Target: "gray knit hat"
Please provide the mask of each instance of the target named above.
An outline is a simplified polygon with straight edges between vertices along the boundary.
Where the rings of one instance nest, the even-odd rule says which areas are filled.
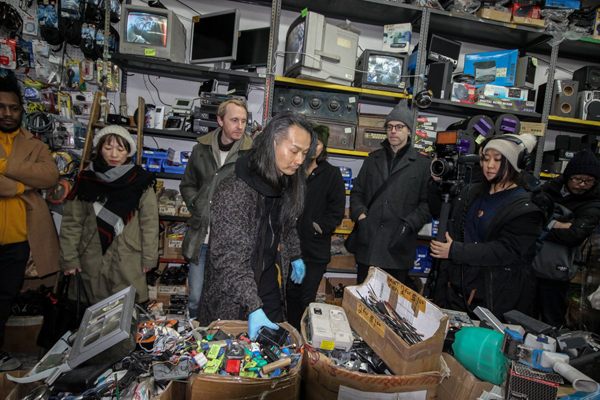
[[[537,142],[537,138],[531,134],[524,134],[520,135],[512,134],[507,134],[505,135],[496,136],[491,140],[489,141],[483,150],[483,154],[487,149],[494,149],[503,155],[518,173],[522,170],[518,165],[519,154],[524,150],[524,146],[530,154],[533,150]],[[503,140],[502,138],[508,136],[516,137],[521,140],[521,144],[508,140]]]
[[[111,125],[102,129],[95,135],[92,143],[95,148],[102,137],[111,134],[113,134],[121,137],[128,142],[130,146],[130,150],[128,154],[129,158],[134,155],[136,151],[136,143],[131,134],[124,127],[117,125]]]
[[[409,128],[412,133],[413,131],[413,114],[411,110],[408,106],[407,100],[401,100],[397,106],[390,112],[386,118],[384,127],[391,121],[399,121],[405,124]]]

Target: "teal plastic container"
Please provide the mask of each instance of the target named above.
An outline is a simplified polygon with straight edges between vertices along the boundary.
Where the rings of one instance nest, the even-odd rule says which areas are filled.
[[[506,377],[507,369],[506,357],[502,354],[501,349],[504,336],[500,333],[492,330],[476,327],[465,327],[455,334],[455,341],[452,346],[454,352],[454,356],[466,369],[482,380],[490,382],[496,385],[501,385]]]

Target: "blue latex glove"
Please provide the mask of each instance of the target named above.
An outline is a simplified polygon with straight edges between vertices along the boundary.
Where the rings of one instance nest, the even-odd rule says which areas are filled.
[[[296,260],[291,263],[293,268],[292,273],[290,279],[291,277],[292,283],[293,282],[297,284],[301,284],[305,276],[306,272],[306,267],[302,259],[297,259],[299,260]]]
[[[265,326],[275,330],[279,329],[279,326],[269,320],[261,307],[253,312],[249,316],[249,334],[251,340],[255,340],[257,336],[260,329]]]

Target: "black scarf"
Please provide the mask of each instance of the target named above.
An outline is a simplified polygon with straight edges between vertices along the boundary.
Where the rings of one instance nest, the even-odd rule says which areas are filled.
[[[138,209],[140,200],[144,192],[155,185],[155,174],[144,170],[139,166],[132,164],[127,164],[114,167],[101,165],[96,160],[79,174],[74,186],[66,199],[71,200],[76,198],[81,201],[95,203],[94,207],[103,256],[115,237],[119,235]]]

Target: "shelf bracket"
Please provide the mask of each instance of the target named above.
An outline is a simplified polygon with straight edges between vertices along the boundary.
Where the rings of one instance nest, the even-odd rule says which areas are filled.
[[[554,85],[555,73],[558,57],[559,43],[552,46],[550,61],[548,69],[547,86],[543,106],[541,121],[545,126],[545,131],[547,131],[548,125],[548,121],[551,105]],[[534,175],[539,179],[543,158],[543,153],[545,142],[545,133],[544,136],[539,137],[538,139],[534,170]]]
[[[429,32],[430,18],[431,13],[429,8],[425,7],[422,12],[420,32],[419,43],[419,52],[415,71],[415,75],[419,75],[422,77],[414,77],[414,83],[413,96],[420,92],[424,87],[424,82],[422,78],[423,75],[427,57],[427,40]],[[413,114],[413,130],[411,134],[411,139],[414,144],[419,113],[419,109],[413,102],[412,106]]]
[[[275,81],[275,73],[274,68],[276,64],[276,54],[278,46],[278,36],[280,24],[281,8],[281,0],[272,0],[271,13],[271,25],[269,41],[269,48],[267,64],[267,69],[265,87],[265,95],[263,105],[263,127],[267,124],[272,114],[272,109]]]

